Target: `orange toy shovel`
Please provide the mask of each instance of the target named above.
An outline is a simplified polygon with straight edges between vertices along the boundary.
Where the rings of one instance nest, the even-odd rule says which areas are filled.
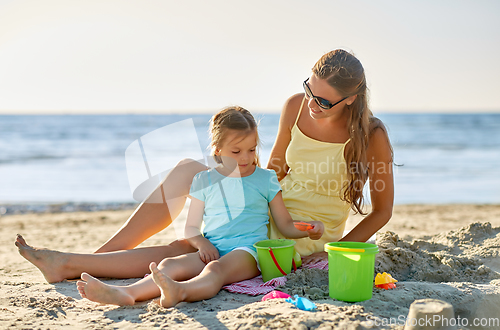
[[[313,227],[314,226],[309,223],[305,222],[294,222],[294,226],[298,229],[302,231],[306,231],[312,229]]]

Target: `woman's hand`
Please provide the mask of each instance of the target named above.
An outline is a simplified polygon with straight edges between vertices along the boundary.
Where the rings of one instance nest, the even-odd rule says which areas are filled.
[[[320,261],[326,261],[328,260],[328,256],[327,252],[316,252],[318,253],[314,253],[308,256],[304,256],[302,259],[302,261],[303,265],[312,264],[316,263]]]
[[[206,264],[207,264],[212,261],[215,260],[219,259],[219,253],[216,247],[206,239],[203,240],[200,240],[199,244],[198,242],[198,252],[201,260]]]
[[[321,238],[324,232],[324,224],[320,221],[312,221],[309,223],[313,225],[313,228],[309,230],[307,230],[307,233],[310,239],[315,240],[317,240]]]

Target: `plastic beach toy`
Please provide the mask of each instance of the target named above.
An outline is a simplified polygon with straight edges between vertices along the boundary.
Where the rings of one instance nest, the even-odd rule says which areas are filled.
[[[294,268],[294,270],[302,265],[302,261],[301,257],[299,253],[295,251],[294,255],[294,259],[293,262],[295,263]]]
[[[291,298],[291,296],[285,293],[278,290],[275,290],[268,293],[262,297],[261,301],[265,301],[269,299],[286,298]]]
[[[302,297],[297,296],[299,295],[294,295],[294,297],[295,299],[290,298],[292,297],[286,299],[286,301],[293,304],[298,308],[302,310],[309,311],[313,310],[317,307],[316,306],[314,303],[307,299]]]
[[[302,231],[306,231],[312,229],[313,227],[314,226],[309,223],[305,222],[294,222],[294,226],[298,229]]]
[[[396,288],[396,284],[394,283],[399,282],[389,274],[385,272],[381,274],[379,273],[378,272],[375,278],[375,285],[377,288],[381,288],[386,290]]]
[[[387,290],[396,288],[396,284],[394,283],[386,283],[384,284],[376,285],[377,288],[379,288]]]
[[[257,250],[258,258],[262,273],[263,281],[266,282],[274,278],[284,276],[291,272],[295,251],[294,249],[295,241],[286,239],[269,239],[260,241],[254,244],[254,246]]]
[[[325,244],[325,250],[328,254],[329,272],[329,294],[331,298],[349,302],[356,302],[368,300],[372,298],[374,271],[375,256],[378,251],[377,245],[373,244],[357,242],[331,242]]]

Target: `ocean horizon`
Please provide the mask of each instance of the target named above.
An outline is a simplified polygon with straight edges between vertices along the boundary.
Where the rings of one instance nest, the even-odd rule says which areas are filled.
[[[136,203],[132,193],[141,180],[141,175],[131,175],[131,158],[126,155],[133,155],[134,143],[141,142],[148,157],[153,176],[171,168],[182,158],[204,159],[209,153],[208,123],[211,114],[169,114],[141,115],[136,114],[90,115],[71,114],[67,115],[0,115],[0,196],[0,204],[87,203]],[[473,113],[381,113],[376,115],[386,124],[394,152],[395,200],[395,204],[500,203],[500,113]],[[260,121],[259,134],[262,142],[261,155],[261,165],[265,166],[278,129],[279,113],[256,113],[255,118]]]

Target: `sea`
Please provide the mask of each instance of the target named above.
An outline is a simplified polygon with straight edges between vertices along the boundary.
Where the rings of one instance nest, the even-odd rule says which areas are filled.
[[[33,205],[90,203],[94,205],[132,204],[140,201],[141,196],[133,196],[144,182],[155,184],[182,158],[192,158],[204,162],[209,154],[208,126],[210,115],[193,114],[131,115],[4,115],[0,116],[0,214],[7,209],[1,205]],[[478,203],[483,204],[500,203],[500,114],[392,114],[376,114],[386,125],[394,151],[395,204],[413,204]],[[262,164],[266,164],[278,130],[279,114],[258,113],[254,116],[260,121],[259,132],[262,144],[260,153]]]

